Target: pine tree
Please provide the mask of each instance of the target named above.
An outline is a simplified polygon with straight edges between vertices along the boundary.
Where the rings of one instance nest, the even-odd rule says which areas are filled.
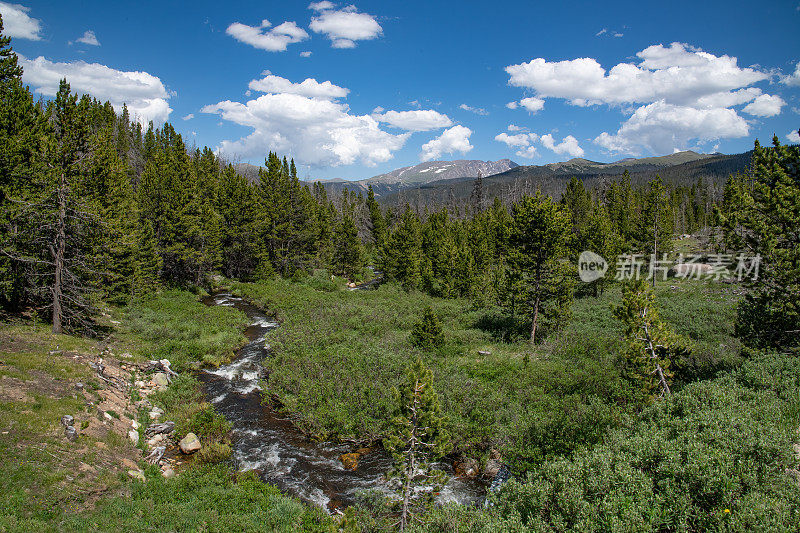
[[[549,197],[545,198],[539,193],[533,197],[525,197],[513,206],[513,224],[510,243],[509,265],[517,274],[520,283],[515,289],[521,293],[514,300],[530,318],[530,343],[535,344],[537,329],[542,319],[554,326],[560,325],[567,316],[572,297],[571,284],[564,266],[558,261],[566,254],[566,244],[569,232],[569,217]]]
[[[638,384],[646,397],[651,398],[656,390],[663,397],[671,393],[670,384],[672,374],[669,369],[672,358],[679,354],[685,354],[688,350],[684,343],[660,320],[655,304],[654,293],[646,287],[643,280],[632,280],[623,288],[622,303],[613,310],[614,317],[623,322],[628,346],[624,354],[623,367],[623,374],[633,382]]]
[[[159,289],[162,264],[162,259],[157,250],[156,238],[151,221],[147,218],[143,218],[140,223],[137,238],[136,260],[132,285],[132,297],[137,298],[155,292]]]
[[[403,484],[403,495],[400,522],[400,529],[405,530],[409,523],[416,492],[413,487],[421,481],[427,483],[439,483],[442,479],[440,473],[431,468],[430,463],[441,456],[447,451],[449,439],[437,394],[433,387],[433,375],[431,370],[424,365],[420,358],[409,368],[405,383],[398,389],[393,389],[398,412],[392,421],[391,433],[384,441],[384,447],[394,456],[395,466],[392,475],[401,477]]]
[[[674,229],[674,222],[671,203],[668,192],[660,177],[656,176],[649,184],[648,189],[645,193],[644,202],[640,221],[639,238],[640,246],[650,251],[651,261],[657,261],[660,254],[666,254],[672,250],[672,240]],[[652,285],[655,286],[656,274],[653,270],[652,275]]]
[[[421,283],[422,265],[422,258],[420,224],[418,218],[407,204],[404,213],[388,239],[382,255],[385,259],[384,271],[389,279],[398,280],[406,290],[418,289]]]
[[[363,267],[363,257],[362,246],[353,217],[349,209],[344,209],[336,225],[333,238],[334,246],[334,252],[333,259],[336,272],[345,276],[352,280],[356,278],[357,275]]]
[[[411,343],[422,351],[431,351],[442,346],[444,338],[441,321],[429,305],[424,310],[420,321],[416,323],[412,329],[411,336]]]
[[[584,238],[585,249],[589,250],[601,256],[609,263],[613,265],[615,260],[622,248],[622,239],[616,232],[606,209],[604,205],[595,205],[588,216]],[[603,276],[590,283],[595,297],[602,294],[608,282],[607,276]]]
[[[737,309],[735,333],[749,345],[776,348],[791,353],[800,353],[800,146],[782,145],[775,136],[772,147],[762,147],[756,140],[752,163],[752,174],[746,178],[732,177],[726,186],[724,202],[720,216],[728,248],[739,252],[744,262],[743,281],[748,289],[748,293]],[[759,260],[757,271],[747,271]]]

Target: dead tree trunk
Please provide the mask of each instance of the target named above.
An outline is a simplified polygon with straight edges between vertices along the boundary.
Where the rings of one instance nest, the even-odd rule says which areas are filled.
[[[63,172],[60,175],[60,180],[58,192],[58,224],[56,250],[53,255],[55,270],[55,277],[53,287],[53,303],[52,332],[55,334],[61,334],[63,330],[63,281],[66,241],[65,229],[66,221],[66,203],[65,178]]]

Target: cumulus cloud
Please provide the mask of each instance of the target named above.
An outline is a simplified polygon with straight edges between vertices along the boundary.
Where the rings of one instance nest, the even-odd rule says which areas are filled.
[[[751,103],[744,107],[743,111],[754,116],[767,117],[771,117],[780,114],[782,106],[786,105],[786,103],[783,99],[776,95],[762,94],[754,99]]]
[[[566,136],[561,143],[556,144],[555,140],[551,134],[546,134],[541,137],[541,143],[550,150],[558,154],[567,154],[573,157],[582,157],[584,154],[584,150],[580,147],[576,138],[571,135]]]
[[[790,142],[795,143],[800,143],[800,132],[797,131],[799,130],[794,130],[789,132],[786,136],[786,137]]]
[[[371,166],[390,160],[396,151],[402,148],[411,133],[394,135],[381,129],[378,120],[368,115],[353,115],[346,104],[329,97],[336,86],[329,82],[319,83],[315,81],[306,87],[329,87],[327,94],[315,97],[300,93],[303,83],[290,83],[288,87],[292,92],[269,93],[243,103],[228,101],[206,106],[200,111],[220,115],[223,119],[252,129],[250,134],[236,141],[226,140],[218,147],[219,151],[228,155],[255,158],[263,157],[270,150],[289,154],[301,163],[317,167],[347,165],[359,162]],[[284,82],[270,88],[275,89]]]
[[[700,97],[742,88],[767,79],[769,75],[751,68],[741,68],[737,66],[737,59],[726,55],[719,56],[693,49],[682,43],[673,43],[668,47],[653,45],[636,54],[640,60],[639,64],[620,63],[607,72],[594,58],[584,58],[550,63],[541,57],[526,63],[505,67],[512,85],[535,90],[539,97],[553,97],[566,99],[575,105],[583,106],[599,104],[648,103],[663,99],[668,103],[688,105],[696,101]]]
[[[781,77],[780,81],[784,84],[791,86],[796,86],[800,87],[800,62],[798,62],[795,69],[794,73],[790,75],[786,75]]]
[[[544,100],[540,98],[534,97],[527,97],[519,101],[519,105],[520,105],[526,109],[532,114],[542,110],[544,106]]]
[[[525,128],[520,127],[514,124],[509,124],[508,128],[508,131],[516,132],[517,131],[523,131]]]
[[[351,5],[338,10],[334,9],[335,5],[329,2],[310,3],[309,8],[318,12],[317,16],[312,17],[309,27],[312,31],[326,35],[331,40],[333,48],[355,48],[356,41],[374,39],[382,35],[382,28],[374,16],[364,13],[359,13],[355,6]]]
[[[101,46],[93,30],[87,30],[81,37],[77,39],[77,42],[93,46]]]
[[[237,22],[233,23],[226,29],[226,33],[239,41],[259,49],[274,52],[285,51],[288,45],[306,40],[309,36],[307,32],[301,28],[293,21],[287,21],[271,29],[272,24],[265,18],[259,26],[251,26]]]
[[[466,104],[462,104],[458,107],[465,111],[471,112],[477,115],[484,116],[488,116],[489,112],[485,109],[481,108],[473,107]]]
[[[558,154],[567,154],[573,157],[582,157],[585,151],[580,147],[576,138],[571,135],[566,136],[560,143],[556,143],[555,139],[551,134],[547,134],[540,136],[535,133],[521,133],[510,135],[504,132],[494,137],[496,141],[502,142],[511,148],[517,148],[516,155],[520,157],[529,158],[537,157],[538,153],[534,144],[539,143],[546,148]],[[509,131],[519,131],[520,128],[509,125]]]
[[[445,154],[451,154],[458,152],[464,154],[473,149],[469,141],[472,131],[468,128],[460,125],[456,125],[446,130],[438,137],[424,144],[420,156],[421,161],[428,161],[439,158]]]
[[[121,111],[123,104],[127,104],[129,111],[133,117],[145,125],[152,120],[155,124],[160,125],[167,120],[172,110],[167,101],[170,96],[159,78],[143,71],[120,71],[98,63],[87,63],[82,61],[68,62],[52,62],[42,57],[30,60],[18,54],[20,63],[24,70],[23,81],[36,88],[34,92],[48,96],[54,96],[57,92],[61,78],[67,78],[73,92],[89,94],[102,101],[109,101],[117,112]]]
[[[749,129],[747,122],[732,109],[722,108],[700,109],[666,103],[664,100],[638,108],[634,113],[620,128],[616,134],[601,133],[594,142],[612,152],[622,152],[635,153],[640,145],[655,153],[670,153],[691,139],[698,139],[702,141],[741,137],[748,135]]]
[[[277,94],[281,93],[288,94],[294,94],[314,98],[333,99],[346,97],[349,92],[349,90],[327,81],[321,83],[312,78],[308,78],[299,83],[294,83],[280,76],[273,75],[268,71],[264,71],[265,77],[258,80],[253,80],[248,84],[249,89],[265,93]]]
[[[614,135],[604,132],[594,141],[608,150],[638,153],[640,148],[669,152],[696,139],[703,141],[748,135],[749,126],[732,107],[747,104],[741,111],[752,115],[765,117],[778,115],[785,103],[780,97],[766,94],[751,85],[770,79],[770,74],[754,68],[738,67],[737,58],[726,55],[717,56],[682,43],[673,43],[669,46],[653,45],[637,53],[637,62],[617,64],[607,71],[594,59],[587,57],[555,62],[539,58],[523,63],[506,67],[510,85],[532,90],[538,99],[555,98],[564,99],[576,106],[605,105],[616,106],[627,113],[633,113]],[[676,116],[682,117],[687,123],[676,121]],[[640,106],[634,111],[628,110],[631,105]]]
[[[381,122],[386,123],[392,126],[409,131],[427,131],[451,126],[452,122],[449,117],[434,110],[419,110],[403,111],[399,112],[390,110],[385,112],[375,112],[372,117]]]
[[[29,16],[30,8],[23,5],[0,2],[0,14],[2,17],[4,27],[3,32],[5,36],[13,38],[33,40],[37,41],[42,39],[41,32],[41,24],[40,20]]]
[[[517,109],[519,106],[520,105],[516,102],[517,101],[507,102],[506,107],[509,109]]]

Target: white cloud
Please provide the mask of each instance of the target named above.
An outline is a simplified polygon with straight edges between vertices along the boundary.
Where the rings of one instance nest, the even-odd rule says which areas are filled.
[[[800,86],[800,62],[798,62],[795,69],[794,73],[790,75],[786,75],[781,77],[781,83],[791,86]]]
[[[192,113],[190,113],[182,117],[182,120],[186,121],[191,120],[194,118],[194,114]]]
[[[294,94],[314,98],[333,99],[346,97],[349,92],[348,89],[335,85],[328,81],[320,83],[316,80],[312,78],[308,78],[300,83],[293,83],[287,79],[277,76],[265,71],[265,77],[259,80],[253,80],[248,84],[249,89],[265,93],[276,94]]]
[[[502,142],[511,147],[525,147],[530,145],[532,141],[538,139],[538,135],[525,133],[510,135],[504,132],[495,136],[495,140]]]
[[[554,138],[551,134],[547,134],[540,136],[535,133],[520,133],[511,135],[504,132],[495,136],[495,140],[503,143],[512,148],[518,148],[516,155],[521,157],[530,158],[536,157],[538,153],[534,144],[539,142],[546,148],[559,154],[567,154],[573,157],[582,157],[584,153],[576,138],[570,135],[564,138],[561,143],[556,143]],[[508,129],[511,131],[519,131],[513,129],[511,124]]]
[[[670,104],[663,101],[659,101],[639,108],[634,113],[619,129],[617,133],[612,135],[604,132],[593,141],[611,152],[638,153],[638,147],[642,146],[655,153],[670,153],[677,149],[686,149],[690,140],[697,139],[705,141],[748,136],[749,128],[745,120],[732,109],[722,108],[700,109]]]
[[[782,106],[786,105],[786,103],[783,99],[776,95],[763,94],[755,98],[750,104],[749,104],[743,108],[743,111],[751,115],[763,117],[771,117],[780,114]]]
[[[77,42],[93,46],[100,46],[100,44],[96,37],[95,33],[91,30],[87,30],[81,37],[77,39]]]
[[[795,143],[800,143],[800,132],[797,131],[799,130],[794,130],[789,132],[786,136],[786,137],[790,142]]]
[[[545,101],[543,99],[535,97],[527,97],[519,101],[519,105],[520,105],[526,109],[532,114],[542,110],[544,106]]]
[[[288,44],[300,42],[308,38],[308,33],[292,21],[287,21],[269,30],[272,24],[265,18],[259,26],[251,26],[237,22],[233,23],[226,29],[226,33],[239,41],[259,49],[273,52],[286,51]]]
[[[518,103],[516,102],[517,101],[507,102],[506,107],[509,109],[517,109],[518,107]]]
[[[608,32],[607,28],[603,28],[594,35],[596,36],[600,36],[607,33]]]
[[[66,78],[74,92],[90,94],[101,101],[109,101],[119,113],[125,103],[132,116],[146,125],[150,120],[159,125],[167,120],[172,110],[167,101],[171,97],[159,78],[146,72],[136,71],[119,71],[101,64],[78,61],[66,63],[52,62],[42,57],[30,60],[18,54],[20,63],[24,70],[23,81],[37,88],[34,92],[53,97],[57,92],[61,78]]]
[[[754,68],[738,67],[737,58],[725,55],[717,56],[681,43],[673,43],[669,46],[653,45],[637,53],[637,62],[619,63],[607,71],[594,59],[585,57],[566,61],[550,62],[542,58],[506,67],[510,84],[534,91],[536,99],[561,98],[577,106],[604,105],[617,106],[624,114],[631,114],[615,134],[603,133],[594,141],[610,151],[636,153],[643,147],[658,152],[667,153],[677,147],[685,147],[693,138],[702,141],[748,135],[749,126],[732,107],[747,104],[741,111],[754,115],[766,117],[778,115],[785,103],[780,97],[766,94],[752,85],[770,78],[770,74]],[[628,109],[631,104],[639,105],[638,109]]]
[[[471,112],[477,115],[484,116],[490,115],[486,109],[473,107],[466,104],[462,104],[458,107],[465,111]]]
[[[718,57],[708,53],[691,49],[683,43],[673,43],[668,47],[656,44],[636,54],[641,60],[638,65],[622,62],[606,72],[594,58],[584,58],[550,63],[541,57],[526,63],[505,67],[512,85],[535,90],[540,98],[553,97],[566,99],[575,105],[583,106],[598,104],[649,103],[664,99],[668,104],[691,105],[701,97],[742,88],[767,79],[769,75],[751,68],[741,68],[737,66],[737,59],[724,55]]]
[[[0,2],[0,14],[2,17],[4,27],[3,33],[6,37],[26,39],[38,41],[42,39],[41,33],[41,21],[28,15],[30,8],[23,5]]]
[[[403,147],[410,134],[406,133],[395,135],[382,130],[377,120],[371,116],[351,114],[347,104],[330,99],[309,97],[300,94],[280,93],[276,94],[266,94],[244,103],[225,101],[203,107],[202,112],[219,114],[223,119],[252,129],[252,133],[236,141],[224,140],[218,148],[224,154],[249,158],[263,157],[270,150],[291,155],[299,162],[317,167],[347,165],[359,162],[371,166],[390,160],[396,151]]]
[[[449,117],[434,110],[419,110],[403,111],[399,112],[390,110],[382,113],[378,112],[373,115],[376,120],[407,131],[427,131],[451,126],[452,122]]]
[[[310,57],[312,54],[312,52],[310,51],[304,51],[300,53],[300,55],[301,57],[306,58]]]
[[[495,135],[495,140],[504,143],[511,148],[519,148],[515,153],[516,156],[531,159],[538,156],[537,148],[532,144],[539,140],[539,136],[534,133],[523,133],[512,135],[503,132],[496,136]],[[511,127],[509,125],[509,130],[514,131]]]
[[[374,39],[382,35],[382,28],[374,16],[364,13],[359,13],[355,6],[351,5],[339,10],[334,10],[334,5],[330,2],[320,2],[310,4],[309,8],[319,12],[318,16],[312,17],[309,27],[313,32],[325,34],[331,40],[333,48],[355,48],[356,41]]]
[[[424,144],[420,156],[421,161],[427,161],[440,158],[444,154],[451,154],[458,152],[464,154],[473,149],[469,141],[472,132],[470,129],[460,125],[456,125],[446,130],[438,137]]]
[[[519,131],[523,131],[525,128],[520,127],[514,124],[509,124],[508,128],[508,131],[516,132]]]
[[[334,8],[336,5],[329,1],[322,1],[318,2],[312,2],[307,8],[318,11],[330,10]]]
[[[580,147],[576,138],[571,135],[569,135],[563,139],[561,143],[556,144],[552,134],[546,134],[541,137],[541,143],[550,150],[558,154],[567,154],[573,157],[582,157],[584,154],[584,150]]]

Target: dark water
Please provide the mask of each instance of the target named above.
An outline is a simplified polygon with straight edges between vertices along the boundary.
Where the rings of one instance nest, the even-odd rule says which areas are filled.
[[[239,471],[254,470],[266,481],[304,500],[331,510],[352,504],[357,492],[376,489],[390,495],[395,489],[383,478],[391,464],[391,457],[380,448],[359,458],[358,469],[352,471],[344,469],[339,459],[342,454],[354,451],[351,447],[342,444],[311,442],[287,419],[268,406],[261,405],[262,360],[269,355],[269,332],[279,326],[257,308],[228,293],[217,293],[204,300],[207,305],[229,306],[243,311],[251,322],[245,332],[249,342],[238,351],[233,363],[200,374],[208,399],[233,425],[233,460]],[[479,481],[451,477],[437,499],[443,503],[451,501],[466,504],[482,503],[485,493],[485,484]],[[442,464],[441,468],[447,472],[450,466]]]

